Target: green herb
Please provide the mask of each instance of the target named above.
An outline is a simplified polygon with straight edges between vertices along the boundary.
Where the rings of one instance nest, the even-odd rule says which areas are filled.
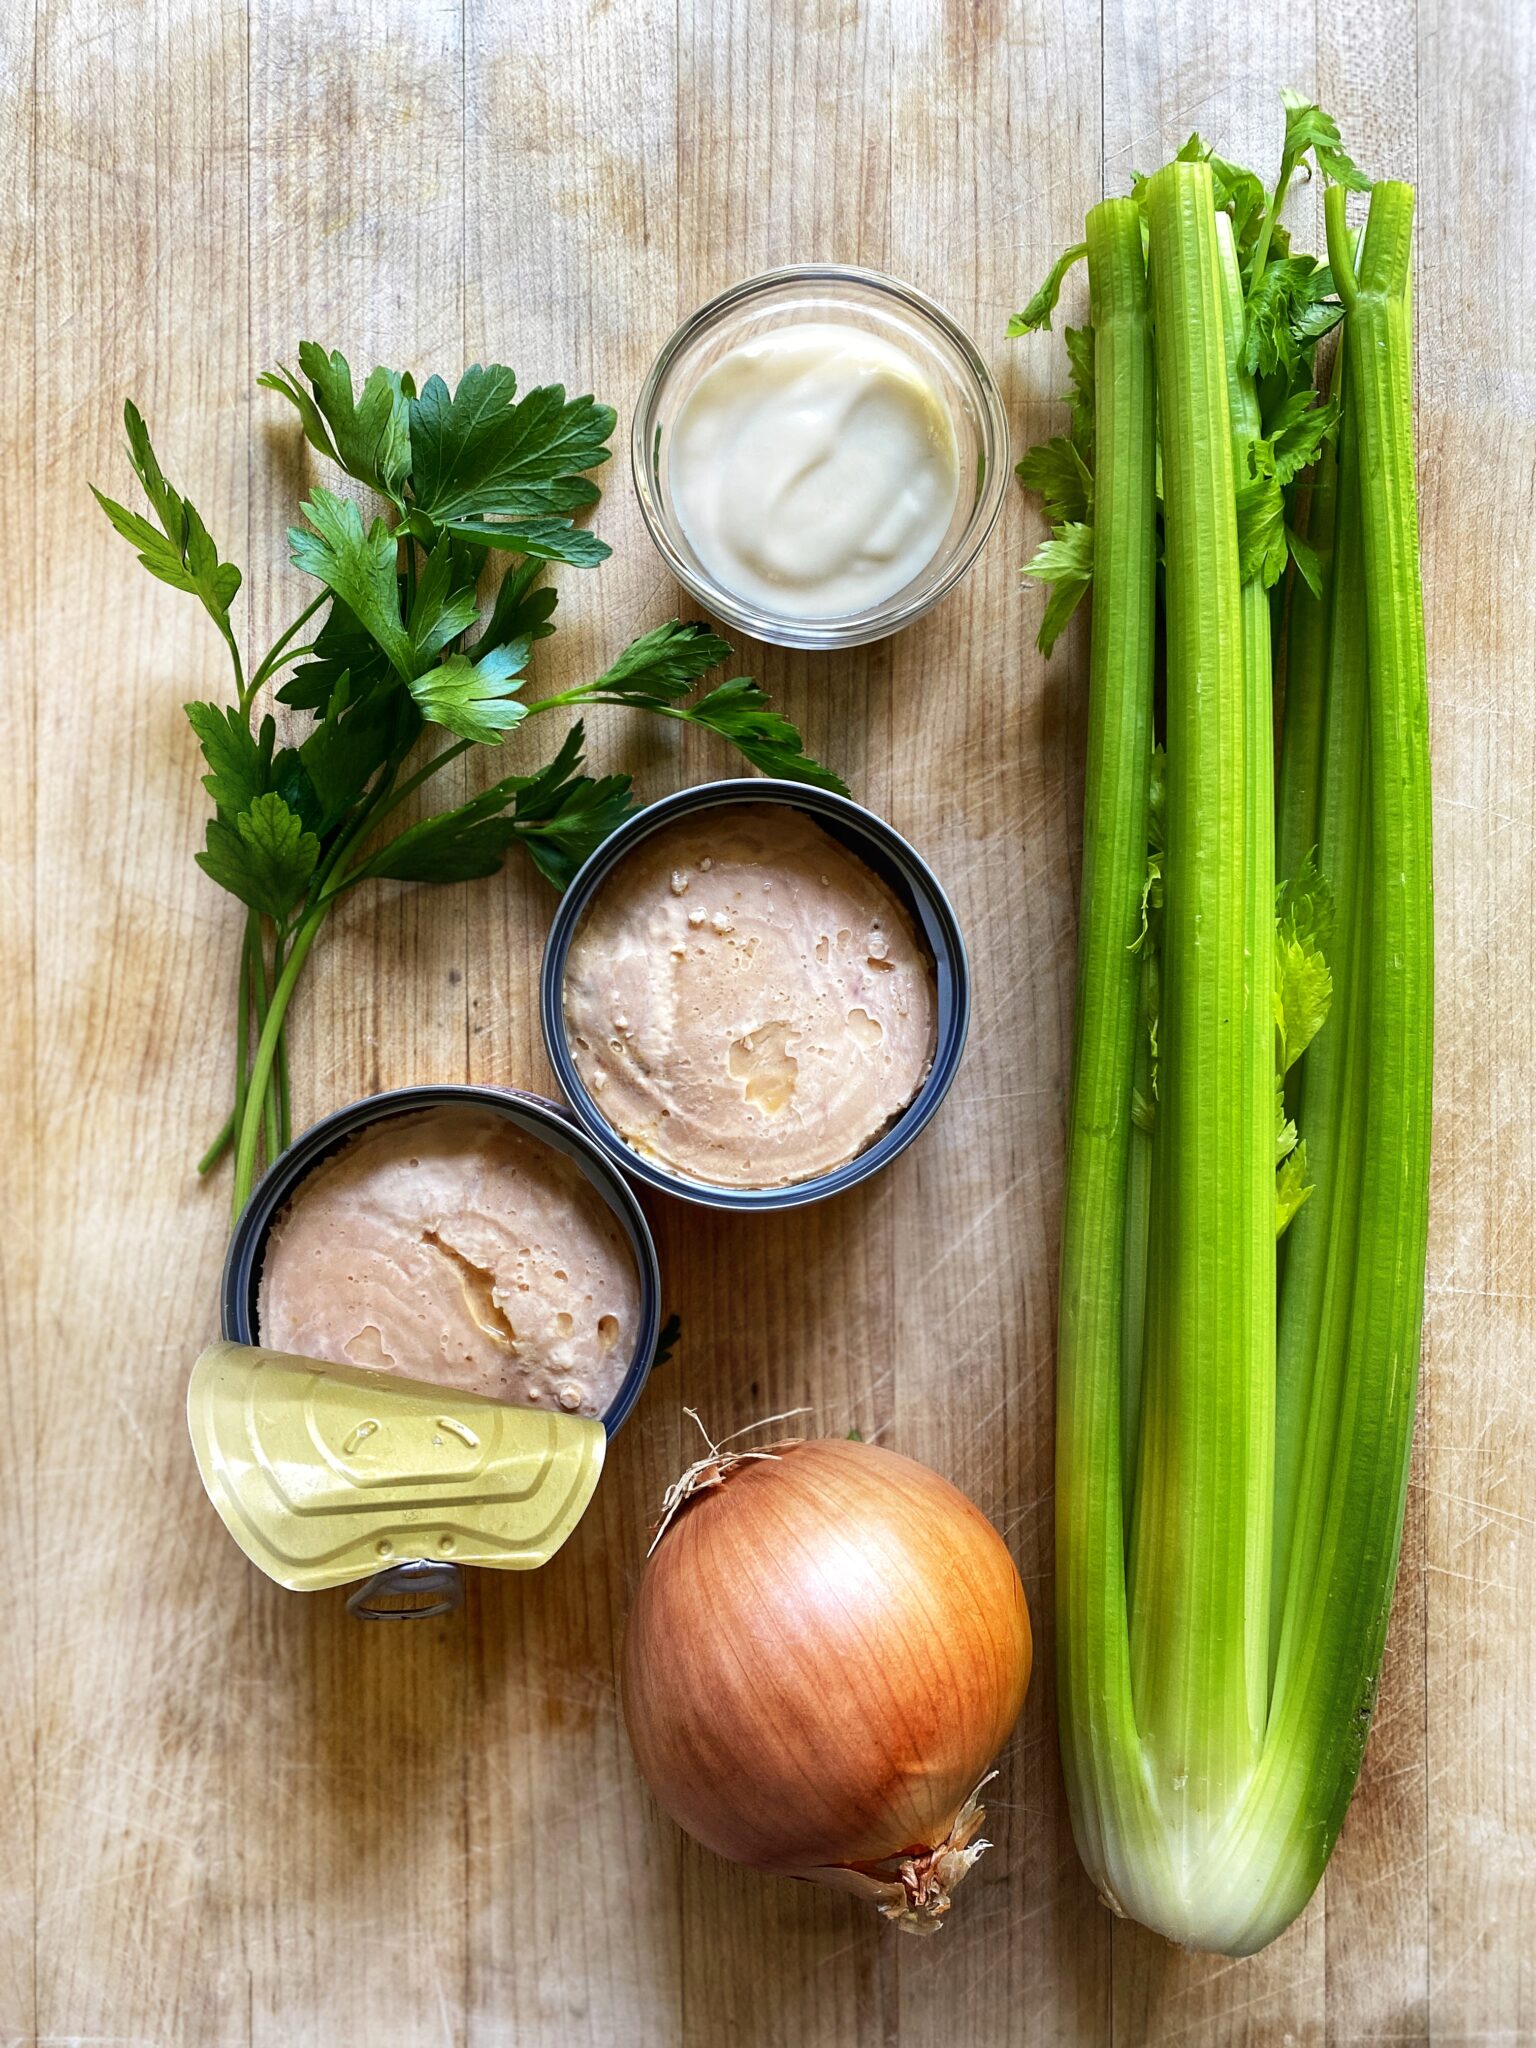
[[[357,391],[345,357],[303,342],[298,373],[279,367],[258,380],[290,401],[313,448],[383,502],[380,511],[323,486],[312,490],[288,536],[292,564],[322,586],[248,674],[231,617],[241,572],[223,560],[195,508],[166,482],[136,407],[124,407],[130,459],[154,519],[94,492],[107,516],[156,578],[199,597],[229,648],[236,701],[185,706],[207,769],[203,781],[215,808],[198,865],[248,910],[237,973],[234,1109],[198,1167],[205,1174],[233,1146],[235,1211],[248,1197],[260,1164],[287,1142],[291,1116],[285,1020],[308,954],[335,901],[367,880],[447,884],[495,874],[515,845],[559,888],[634,806],[629,777],[585,774],[583,724],[575,721],[545,766],[502,777],[462,805],[397,828],[399,808],[471,747],[491,747],[538,714],[595,703],[619,704],[714,731],[768,773],[842,790],[841,779],[806,755],[798,732],[747,678],[734,678],[695,698],[694,687],[732,651],[704,625],[672,621],[641,636],[595,681],[535,700],[525,691],[535,646],[552,632],[557,592],[539,580],[550,562],[591,567],[610,550],[572,518],[601,495],[588,473],[608,459],[613,409],[549,385],[518,396],[515,375],[503,365],[470,366],[451,393],[444,381],[376,367]],[[308,725],[280,744],[276,718],[255,708],[264,689]],[[492,554],[510,558],[482,623],[481,585]],[[437,730],[452,742],[430,751]]]
[[[1326,113],[1289,95],[1280,170],[1272,188],[1191,137],[1174,161],[1087,216],[1091,342],[1073,341],[1073,431],[1028,453],[1018,469],[1053,528],[1028,573],[1052,584],[1041,645],[1091,588],[1092,632],[1077,1018],[1064,1212],[1058,1395],[1057,1590],[1060,1732],[1077,1844],[1107,1900],[1181,1943],[1247,1954],[1301,1911],[1326,1865],[1359,1771],[1378,1680],[1402,1526],[1423,1298],[1432,1031],[1432,924],[1424,653],[1412,439],[1408,187],[1376,184],[1359,248],[1345,227],[1344,191],[1365,186]],[[1327,179],[1328,265],[1293,250],[1279,217],[1289,185],[1308,158]],[[1276,644],[1285,648],[1279,785],[1272,755]],[[1339,367],[1318,379],[1317,342],[1342,322]],[[1045,325],[1067,258],[1028,311]]]

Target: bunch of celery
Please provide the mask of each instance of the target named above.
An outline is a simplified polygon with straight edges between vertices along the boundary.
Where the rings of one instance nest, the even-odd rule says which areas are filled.
[[[1047,325],[1067,264],[1086,254],[1092,327],[1070,334],[1072,432],[1025,456],[1020,479],[1044,495],[1053,532],[1029,571],[1053,585],[1040,640],[1047,650],[1085,589],[1092,589],[1092,652],[1078,991],[1061,1285],[1056,1519],[1060,1719],[1065,1768],[1079,1850],[1107,1902],[1185,1944],[1244,1954],[1274,1938],[1306,1904],[1326,1864],[1358,1776],[1378,1680],[1401,1537],[1423,1305],[1432,1038],[1432,916],[1426,695],[1411,413],[1410,187],[1361,179],[1326,114],[1289,97],[1282,168],[1274,189],[1192,142],[1125,199],[1104,201],[1012,331]],[[1328,267],[1292,250],[1279,216],[1291,178],[1307,156],[1327,180]],[[1345,224],[1346,188],[1371,191],[1359,244]],[[1318,341],[1337,325],[1325,391],[1318,390]]]

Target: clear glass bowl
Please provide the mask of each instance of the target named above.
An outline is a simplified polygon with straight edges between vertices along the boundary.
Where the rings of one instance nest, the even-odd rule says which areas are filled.
[[[918,290],[872,271],[839,265],[803,265],[776,270],[745,281],[708,302],[676,331],[660,352],[637,401],[632,433],[632,464],[637,495],[651,537],[675,578],[717,619],[768,643],[805,650],[860,646],[898,631],[936,604],[967,573],[996,522],[1011,467],[1007,421],[1000,393],[977,347],[940,307]],[[925,370],[948,407],[954,426],[961,486],[948,529],[931,560],[907,585],[877,606],[841,616],[807,618],[762,609],[717,582],[697,557],[674,512],[668,483],[669,441],[680,410],[705,373],[731,349],[770,330],[817,321],[835,321],[862,327],[890,342]]]

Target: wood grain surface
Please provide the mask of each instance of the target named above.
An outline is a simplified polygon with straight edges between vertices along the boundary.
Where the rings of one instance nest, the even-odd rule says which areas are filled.
[[[274,2048],[748,2048],[1536,2041],[1536,1002],[1536,631],[1530,534],[1536,529],[1536,14],[1529,0],[1292,0],[1272,9],[1064,0],[530,0],[20,0],[0,12],[3,444],[11,477],[0,792],[0,1013],[5,1627],[0,1632],[0,2042]],[[1060,341],[1005,344],[1003,325],[1092,202],[1199,128],[1227,154],[1273,162],[1281,84],[1317,91],[1369,169],[1419,183],[1418,381],[1437,827],[1440,1036],[1426,1372],[1396,1618],[1363,1782],[1323,1888],[1297,1927],[1250,1962],[1189,1958],[1099,1908],[1076,1863],[1059,1782],[1052,1693],[1051,1368],[1079,836],[1085,641],[1076,628],[1048,668],[1032,647],[1041,599],[1017,581],[1038,517],[1017,493],[975,574],[899,640],[839,658],[742,653],[851,785],[926,852],[953,893],[977,969],[974,1035],[944,1116],[887,1174],[831,1207],[770,1220],[653,1209],[685,1342],[617,1443],[594,1509],[552,1567],[523,1579],[477,1574],[461,1618],[403,1630],[359,1627],[332,1597],[285,1596],[244,1564],[201,1496],[181,1417],[187,1368],[214,1328],[227,1194],[189,1171],[228,1099],[238,916],[192,864],[206,806],[181,701],[224,688],[219,643],[196,605],[148,581],[91,506],[86,479],[127,494],[119,406],[136,397],[167,467],[247,574],[240,623],[260,646],[297,606],[281,532],[312,465],[257,373],[307,338],[420,371],[494,357],[630,408],[654,350],[701,297],[771,263],[832,257],[886,268],[937,295],[982,342],[1023,445],[1056,418]],[[614,1655],[648,1520],[687,1446],[686,1401],[719,1433],[795,1404],[936,1464],[995,1517],[1018,1557],[1037,1623],[1038,1674],[988,1816],[994,1841],[938,1941],[904,1941],[851,1900],[726,1868],[676,1835],[636,1780],[615,1702]],[[518,870],[455,892],[383,888],[352,901],[316,952],[294,1035],[300,1121],[381,1085],[466,1078],[548,1087],[533,1001],[548,891]],[[564,586],[546,676],[573,681],[680,602],[645,538],[621,458],[597,516],[614,558]],[[724,748],[606,717],[594,750],[654,793],[731,768]]]

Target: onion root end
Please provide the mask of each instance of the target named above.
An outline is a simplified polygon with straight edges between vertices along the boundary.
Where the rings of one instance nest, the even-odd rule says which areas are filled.
[[[997,1773],[993,1771],[983,1778],[966,1800],[948,1834],[939,1843],[918,1852],[860,1865],[841,1865],[793,1874],[871,1899],[882,1915],[906,1932],[923,1936],[939,1932],[951,1905],[951,1893],[992,1843],[978,1835],[985,1815],[978,1795]]]

